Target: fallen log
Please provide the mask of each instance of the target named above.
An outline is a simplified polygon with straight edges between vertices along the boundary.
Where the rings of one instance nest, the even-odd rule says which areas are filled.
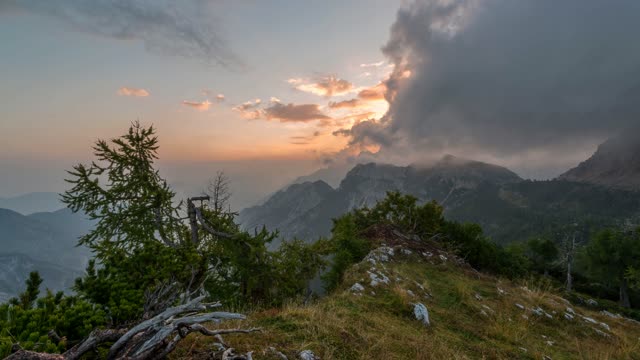
[[[221,303],[203,304],[204,296],[200,296],[184,304],[168,308],[159,314],[150,319],[143,321],[130,329],[117,329],[95,330],[82,342],[62,354],[49,354],[30,351],[20,350],[9,356],[6,360],[76,360],[86,353],[94,350],[103,343],[113,343],[109,350],[107,359],[123,359],[140,360],[164,358],[175,349],[178,343],[191,333],[196,332],[206,336],[219,337],[223,334],[240,333],[249,333],[261,331],[257,328],[243,329],[210,329],[201,324],[206,323],[217,323],[229,319],[245,319],[245,315],[228,312],[208,312],[212,308],[219,307]],[[251,359],[251,354],[233,356],[242,356],[246,359]],[[243,357],[228,357],[239,359]]]

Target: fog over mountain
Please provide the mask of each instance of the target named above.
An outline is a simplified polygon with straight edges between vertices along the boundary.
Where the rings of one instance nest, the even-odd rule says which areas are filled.
[[[591,157],[574,168],[562,174],[559,178],[564,180],[585,182],[602,185],[609,187],[630,190],[640,191],[640,138],[638,135],[638,129],[632,129],[616,137],[610,139],[599,146],[597,151]]]

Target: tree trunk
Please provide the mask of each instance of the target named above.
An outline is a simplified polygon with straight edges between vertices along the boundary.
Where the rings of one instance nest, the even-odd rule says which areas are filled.
[[[629,297],[628,292],[628,286],[627,279],[623,276],[621,280],[620,287],[620,305],[626,308],[630,308],[631,306]]]

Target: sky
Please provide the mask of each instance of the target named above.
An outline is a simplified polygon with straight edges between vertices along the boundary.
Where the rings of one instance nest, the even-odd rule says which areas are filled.
[[[91,161],[90,145],[98,139],[109,139],[124,133],[133,120],[156,127],[160,141],[160,170],[182,193],[198,192],[217,171],[224,170],[231,179],[235,206],[242,209],[298,177],[327,166],[369,161],[405,164],[430,160],[447,153],[507,166],[526,178],[551,178],[584,160],[608,137],[639,122],[640,70],[640,3],[630,1],[568,0],[414,0],[271,1],[245,0],[94,0],[3,0],[0,9],[0,197],[36,191],[63,191],[65,171],[78,162]]]

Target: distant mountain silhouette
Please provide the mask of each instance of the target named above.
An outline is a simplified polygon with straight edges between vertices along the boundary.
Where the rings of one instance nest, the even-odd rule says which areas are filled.
[[[28,215],[37,212],[49,212],[58,210],[67,207],[60,200],[60,195],[53,192],[33,192],[14,197],[0,198],[0,208],[9,209],[15,211],[24,215]]]

